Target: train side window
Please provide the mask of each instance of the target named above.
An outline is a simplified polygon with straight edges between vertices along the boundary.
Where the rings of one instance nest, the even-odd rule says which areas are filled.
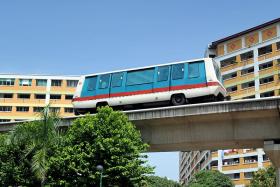
[[[127,75],[126,85],[128,86],[137,85],[153,83],[154,79],[154,68],[150,68],[148,69],[132,71],[128,72]]]
[[[189,63],[188,66],[188,77],[191,78],[196,78],[200,76],[199,69],[199,64],[197,63]]]
[[[184,78],[184,64],[175,64],[177,65],[172,65],[172,78],[173,80],[182,79]]]
[[[157,71],[158,76],[157,81],[159,82],[163,81],[167,81],[169,76],[169,66],[161,66],[163,67],[158,67],[158,73]]]
[[[109,87],[110,75],[111,74],[106,74],[104,75],[100,75],[99,85],[99,89],[105,89]]]
[[[96,89],[97,76],[96,78],[96,76],[94,77],[89,77],[85,79],[88,79],[88,83],[87,88],[88,91],[92,91]]]
[[[122,72],[120,73],[116,73],[112,74],[112,80],[111,87],[121,87],[122,85],[123,77],[123,73]]]

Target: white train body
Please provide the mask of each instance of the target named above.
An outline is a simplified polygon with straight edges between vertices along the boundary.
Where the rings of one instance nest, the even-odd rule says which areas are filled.
[[[210,58],[209,58],[172,63],[146,67],[140,68],[132,69],[82,76],[80,79],[72,102],[74,106],[75,111],[85,112],[100,106],[106,105],[113,106],[124,106],[138,104],[152,103],[164,101],[171,101],[172,104],[176,105],[183,104],[194,98],[200,98],[210,96],[222,99],[227,95],[226,90],[223,85],[221,76],[218,65]]]

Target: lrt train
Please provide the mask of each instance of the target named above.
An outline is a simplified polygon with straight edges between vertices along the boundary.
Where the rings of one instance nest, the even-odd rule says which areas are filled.
[[[81,76],[72,101],[74,108],[75,114],[82,114],[95,111],[96,108],[107,105],[124,109],[136,108],[150,105],[168,103],[174,105],[181,105],[189,103],[198,103],[211,100],[223,100],[226,96],[226,90],[223,85],[220,70],[218,65],[212,58],[206,58],[202,59],[199,59],[187,61],[177,62],[146,67],[117,71]]]

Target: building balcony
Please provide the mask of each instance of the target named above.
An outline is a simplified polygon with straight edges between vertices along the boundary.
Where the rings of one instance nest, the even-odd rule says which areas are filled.
[[[254,95],[255,93],[255,88],[253,85],[252,87],[244,88],[246,89],[241,89],[237,95],[247,95],[245,94],[250,95]]]
[[[251,64],[255,63],[254,62],[252,57],[251,59],[245,60],[240,62],[240,66],[245,66]]]
[[[263,61],[263,60],[271,58],[275,56],[276,55],[272,52],[265,54],[258,57],[258,61]]]
[[[270,90],[276,86],[277,86],[277,81],[273,81],[268,83],[262,84],[260,86],[260,91],[269,90]]]
[[[228,66],[221,67],[221,72],[225,72],[236,68],[239,67],[239,63],[233,63],[235,64],[226,65]]]
[[[265,77],[279,73],[278,72],[278,70],[276,68],[272,67],[268,68],[260,70],[259,71],[259,76],[262,77],[260,78]]]

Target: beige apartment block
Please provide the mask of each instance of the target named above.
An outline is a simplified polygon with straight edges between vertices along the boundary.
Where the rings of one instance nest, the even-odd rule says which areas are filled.
[[[223,78],[224,84],[232,100],[256,98],[276,96],[280,95],[280,17],[273,20],[243,31],[218,40],[211,43],[205,53],[205,57],[212,57],[219,64]],[[262,149],[234,149],[230,150],[180,152],[180,183],[187,184],[193,175],[198,171],[202,169],[207,169],[218,170],[227,175],[232,179],[236,187],[243,187],[249,184],[252,177],[252,173],[261,168],[268,167],[271,163],[265,154]]]
[[[4,74],[0,74],[0,122],[19,121],[26,120],[35,119],[39,117],[39,113],[46,105],[50,104],[51,110],[59,112],[61,117],[69,116],[73,116],[73,107],[71,103],[75,90],[77,84],[80,76],[58,76],[36,75],[22,75]]]

